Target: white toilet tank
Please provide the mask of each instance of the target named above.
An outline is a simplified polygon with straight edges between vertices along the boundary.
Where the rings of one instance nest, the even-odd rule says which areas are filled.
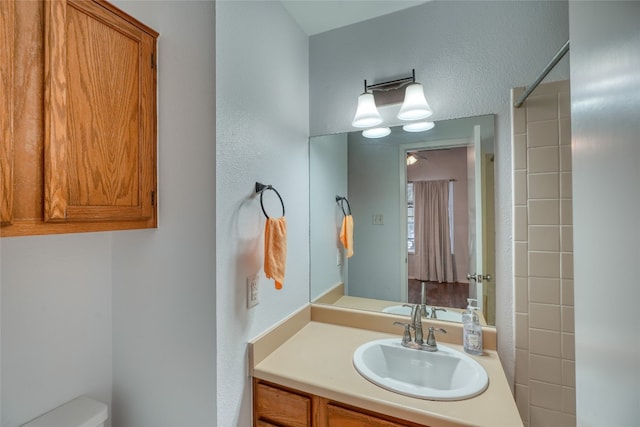
[[[24,425],[21,427],[103,427],[108,417],[108,409],[107,405],[103,403],[84,396],[81,396],[52,410]]]

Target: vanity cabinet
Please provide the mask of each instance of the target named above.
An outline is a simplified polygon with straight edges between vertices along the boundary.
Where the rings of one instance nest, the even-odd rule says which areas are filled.
[[[254,414],[254,427],[276,426],[281,427],[429,427],[425,425],[401,420],[396,418],[355,407],[307,393],[295,390],[254,378],[253,382]]]
[[[6,0],[0,3],[0,42],[1,52],[0,85],[2,138],[0,150],[0,197],[1,236],[13,236],[157,227],[156,132],[156,42],[158,33],[103,0],[55,0],[30,2]]]

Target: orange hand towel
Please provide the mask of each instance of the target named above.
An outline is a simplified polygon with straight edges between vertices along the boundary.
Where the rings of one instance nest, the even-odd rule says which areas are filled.
[[[351,215],[346,215],[343,219],[342,225],[340,233],[340,240],[345,248],[346,250],[346,257],[349,258],[353,256],[353,219]]]
[[[285,273],[287,245],[286,238],[286,220],[284,216],[276,219],[272,218],[267,218],[265,226],[264,263],[264,271],[267,278],[275,280],[275,289],[282,289]]]

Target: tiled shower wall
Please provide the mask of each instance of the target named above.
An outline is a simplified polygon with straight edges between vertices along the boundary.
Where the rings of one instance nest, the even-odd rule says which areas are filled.
[[[571,146],[569,81],[541,84],[520,108],[513,108],[512,138],[513,148],[514,251],[516,347],[515,396],[524,425],[531,427],[572,427],[576,425],[575,408],[575,375],[573,281]],[[517,99],[523,93],[524,87],[512,90],[512,98]]]

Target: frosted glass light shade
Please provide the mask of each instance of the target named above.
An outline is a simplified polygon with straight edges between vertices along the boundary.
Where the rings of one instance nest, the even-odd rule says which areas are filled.
[[[426,118],[432,115],[433,111],[428,104],[425,97],[422,84],[418,83],[414,83],[407,86],[405,90],[405,98],[397,117],[402,120],[416,120]]]
[[[382,127],[378,128],[375,128],[367,129],[362,132],[362,135],[367,138],[381,138],[386,136],[390,134],[391,132],[390,128],[388,127]]]
[[[369,93],[364,93],[359,96],[357,110],[352,122],[352,126],[360,128],[372,127],[381,124],[383,120],[376,107],[373,94]]]
[[[416,163],[418,160],[416,156],[412,154],[411,154],[407,157],[406,162],[407,165],[412,165]]]
[[[403,130],[407,132],[421,132],[426,131],[431,129],[435,126],[434,122],[421,121],[423,122],[417,122],[404,125],[403,126]]]

